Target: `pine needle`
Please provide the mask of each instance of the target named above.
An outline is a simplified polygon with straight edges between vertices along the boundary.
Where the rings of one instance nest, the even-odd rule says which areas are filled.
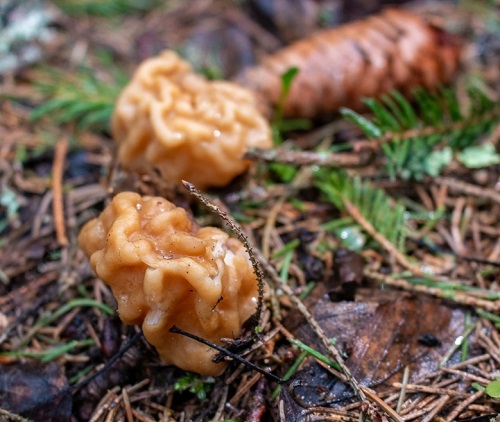
[[[109,129],[109,124],[116,100],[127,80],[125,73],[120,69],[112,64],[110,58],[102,56],[101,63],[106,68],[110,80],[105,80],[97,76],[94,70],[84,66],[75,71],[68,72],[53,68],[42,68],[40,80],[36,84],[37,89],[47,97],[46,101],[34,109],[30,117],[33,122],[46,116],[50,117],[56,125],[75,123],[78,129],[85,130],[105,131]]]
[[[133,13],[149,11],[160,4],[160,0],[54,0],[55,3],[67,14],[75,16],[88,15],[106,17],[110,17],[118,15],[123,15]]]

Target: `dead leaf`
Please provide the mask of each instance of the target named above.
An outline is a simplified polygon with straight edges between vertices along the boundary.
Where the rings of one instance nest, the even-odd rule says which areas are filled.
[[[71,419],[72,403],[72,398],[70,394],[66,394],[56,399],[53,397],[69,386],[61,366],[54,362],[46,364],[39,362],[30,362],[11,365],[0,365],[0,407],[27,418],[35,421],[56,422],[66,422]]]
[[[360,384],[371,387],[400,382],[405,365],[410,367],[410,381],[437,370],[442,358],[456,339],[464,331],[465,310],[448,306],[441,301],[422,297],[405,297],[380,304],[372,302],[344,302],[334,303],[328,300],[328,295],[323,295],[315,300],[309,307],[310,312],[318,322],[328,338],[334,338],[337,349],[345,356],[347,365]],[[296,374],[288,385],[288,392],[284,393],[292,397],[300,408],[315,406],[347,405],[355,397],[349,387],[333,377],[318,364],[310,364]],[[289,320],[288,328],[302,341],[315,349],[325,353],[324,349],[313,332],[303,319],[293,321]],[[450,360],[459,359],[459,351]]]
[[[451,308],[438,300],[434,300],[422,297],[415,297],[398,300],[380,305],[372,317],[359,327],[350,345],[351,351],[347,363],[354,376],[364,385],[376,385],[386,382],[390,383],[400,381],[401,377],[400,371],[407,365],[410,369],[411,379],[415,379],[438,369],[439,362],[458,336],[462,334],[464,327],[464,310]],[[437,339],[436,347],[430,347],[422,342],[424,337]]]

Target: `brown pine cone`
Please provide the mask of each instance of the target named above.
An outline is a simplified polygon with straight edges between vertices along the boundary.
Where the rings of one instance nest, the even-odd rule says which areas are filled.
[[[333,29],[322,31],[289,46],[264,59],[260,65],[248,69],[237,79],[241,84],[252,89],[258,93],[264,112],[269,115],[278,102],[281,90],[281,75],[288,69],[295,66],[300,69],[293,82],[284,107],[284,117],[316,117],[331,114],[343,106],[355,109],[361,109],[363,97],[375,97],[394,89],[407,93],[418,86],[432,88],[439,84],[450,81],[459,65],[460,44],[453,36],[429,25],[411,12],[397,9],[388,9],[380,14]]]

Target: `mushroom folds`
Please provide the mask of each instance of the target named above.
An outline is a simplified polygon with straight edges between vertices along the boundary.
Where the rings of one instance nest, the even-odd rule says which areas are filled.
[[[206,375],[217,375],[224,370],[225,365],[211,362],[215,354],[212,349],[192,339],[168,331],[173,325],[219,345],[222,338],[236,338],[239,334],[243,323],[255,312],[258,292],[256,278],[246,252],[240,241],[230,237],[218,228],[210,227],[199,228],[188,216],[185,210],[160,197],[143,196],[128,191],[117,195],[99,217],[90,221],[83,227],[78,239],[94,270],[111,288],[118,304],[118,312],[123,322],[129,324],[141,324],[146,339],[156,347],[163,361],[187,370]]]
[[[248,168],[250,161],[242,159],[245,151],[251,147],[268,148],[272,146],[270,126],[257,109],[256,100],[252,92],[232,82],[210,81],[194,73],[189,64],[170,51],[165,51],[159,56],[146,60],[139,68],[117,101],[112,121],[112,134],[119,147],[119,157],[123,167],[132,171],[148,172],[151,167],[156,167],[168,182],[177,183],[183,180],[188,180],[200,188],[225,185]]]

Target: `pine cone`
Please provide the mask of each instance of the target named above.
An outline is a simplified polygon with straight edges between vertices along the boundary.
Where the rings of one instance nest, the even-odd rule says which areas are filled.
[[[295,77],[285,103],[284,117],[316,117],[331,114],[343,106],[355,109],[362,109],[362,98],[379,96],[395,89],[407,94],[419,85],[431,89],[439,84],[450,81],[458,67],[460,48],[459,42],[453,36],[433,27],[408,11],[396,9],[388,9],[380,14],[333,29],[318,32],[310,37],[295,43],[265,58],[260,65],[248,69],[237,79],[241,84],[252,89],[258,93],[264,112],[269,115],[278,102],[281,90],[281,75],[292,66],[301,69]]]

